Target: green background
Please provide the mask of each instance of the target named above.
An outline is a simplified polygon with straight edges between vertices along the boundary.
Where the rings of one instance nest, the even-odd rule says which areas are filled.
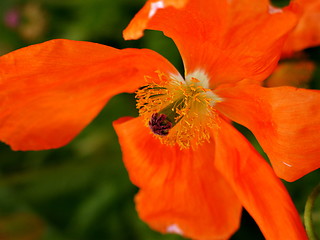
[[[65,147],[55,150],[32,152],[13,152],[7,145],[0,143],[0,240],[125,240],[129,239],[148,240],[166,240],[183,239],[175,235],[163,235],[151,230],[138,217],[134,207],[133,199],[137,189],[130,182],[122,161],[120,148],[111,122],[123,116],[138,116],[133,95],[121,94],[112,99],[97,118],[74,140]],[[135,41],[123,41],[122,31],[134,15],[142,6],[144,1],[138,0],[24,0],[0,0],[0,55],[21,47],[55,38],[63,38],[96,42],[119,48],[133,47],[138,48],[150,48],[162,54],[174,64],[178,69],[182,70],[182,63],[179,54],[172,41],[159,32],[148,31],[142,39]],[[319,170],[293,183],[285,183],[301,215],[307,196],[320,180]],[[255,223],[246,212],[244,212],[240,229],[231,239],[264,239]],[[305,50],[311,60],[316,62],[318,67],[310,84],[311,88],[320,88],[319,63],[320,65],[319,48]],[[4,20],[5,16],[12,11],[18,13],[19,18],[17,26],[8,26]],[[241,126],[237,126],[253,143],[259,149],[258,145],[251,133]],[[314,215],[319,230],[320,228],[320,213],[318,200]],[[288,1],[277,1],[278,4],[286,5]]]

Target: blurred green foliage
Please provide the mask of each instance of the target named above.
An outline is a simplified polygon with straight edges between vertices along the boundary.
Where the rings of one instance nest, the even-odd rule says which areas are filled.
[[[96,240],[159,239],[174,240],[183,239],[175,235],[162,235],[149,229],[146,224],[139,220],[134,208],[134,196],[138,189],[131,184],[121,159],[121,153],[117,138],[111,122],[123,116],[137,116],[134,95],[122,94],[113,98],[101,113],[76,139],[62,149],[34,152],[14,152],[4,144],[0,142],[0,240]],[[1,0],[0,5],[0,54],[4,54],[18,48],[55,38],[64,38],[97,42],[119,48],[133,47],[138,48],[149,48],[157,51],[170,60],[179,70],[183,71],[182,62],[174,43],[159,32],[147,31],[144,38],[137,41],[123,41],[122,31],[143,4],[144,0],[116,0]],[[319,170],[298,181],[286,184],[300,213],[302,213],[307,196],[319,180]],[[259,230],[248,214],[244,213],[240,230],[231,239],[263,239]],[[319,48],[306,51],[311,59],[320,64]],[[247,129],[237,126],[248,137],[256,147],[262,151],[254,137]],[[319,67],[311,83],[312,88],[320,88]],[[314,217],[320,224],[319,200]],[[274,1],[281,7],[289,1]]]

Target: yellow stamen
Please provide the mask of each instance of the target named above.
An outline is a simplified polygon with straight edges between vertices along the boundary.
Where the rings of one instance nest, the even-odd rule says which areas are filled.
[[[151,83],[147,77],[148,84],[136,91],[137,105],[140,115],[144,117],[146,123],[152,130],[162,143],[173,146],[177,145],[182,149],[195,148],[205,142],[210,142],[210,128],[218,127],[217,118],[217,114],[213,106],[217,100],[211,90],[205,88],[200,85],[199,79],[193,78],[187,83],[168,76],[162,73],[158,72],[159,80]]]

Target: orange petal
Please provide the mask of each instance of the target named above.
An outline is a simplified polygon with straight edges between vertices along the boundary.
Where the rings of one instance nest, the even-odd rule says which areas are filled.
[[[125,40],[129,40],[141,38],[143,36],[143,32],[147,27],[149,20],[155,15],[158,10],[163,8],[173,6],[171,7],[182,8],[186,4],[188,0],[150,0],[148,1],[147,1],[143,8],[137,13],[134,19],[134,21],[131,21],[128,27],[123,31],[123,35]]]
[[[215,136],[216,148],[215,165],[226,178],[233,188],[242,204],[255,220],[260,228],[266,239],[273,240],[279,239],[302,240],[308,240],[300,218],[282,182],[277,177],[270,166],[262,158],[245,138],[228,123],[221,121],[220,131]]]
[[[320,167],[320,144],[319,140],[320,124],[320,91],[314,90],[297,89],[292,87],[265,88],[254,85],[240,85],[236,86],[231,86],[219,89],[215,92],[224,100],[216,104],[217,109],[233,120],[245,126],[251,130],[268,156],[278,176],[288,181],[293,181]]]
[[[15,51],[0,58],[0,140],[5,142],[16,150],[34,150],[56,148],[65,145],[79,133],[99,112],[111,97],[122,92],[133,92],[140,86],[144,84],[144,76],[157,76],[155,70],[177,74],[175,68],[163,58],[153,51],[133,49],[118,50],[107,46],[91,43],[66,40],[54,40],[41,44],[35,45]]]
[[[142,189],[139,193],[136,198],[137,209],[141,218],[145,221],[153,228],[161,232],[173,232],[181,234],[186,237],[200,240],[217,239],[228,239],[233,232],[238,228],[240,219],[241,205],[228,184],[214,166],[214,144],[205,144],[196,151],[188,150],[181,151],[178,147],[171,147],[161,144],[158,139],[154,138],[140,118],[130,120],[123,118],[114,123],[115,128],[118,135],[122,150],[124,161],[132,182]]]
[[[269,87],[286,86],[290,86],[307,88],[314,72],[316,67],[314,62],[310,61],[303,60],[301,61],[292,61],[284,62],[280,63],[270,77],[265,81],[265,85]]]
[[[286,42],[283,52],[283,57],[289,57],[295,52],[300,51],[307,48],[318,46],[320,45],[320,0],[296,0],[297,4],[298,2],[302,8],[303,12],[298,24],[290,35]]]
[[[289,7],[281,10],[270,7],[268,1],[257,0],[255,1],[244,0],[238,1],[216,0],[211,1],[203,0],[190,0],[185,7],[180,9],[170,8],[159,9],[154,16],[148,19],[147,29],[160,30],[173,39],[177,45],[183,58],[186,70],[186,74],[199,70],[206,72],[211,78],[211,88],[221,83],[234,82],[247,78],[258,81],[262,81],[269,75],[276,65],[282,48],[284,39],[289,31],[293,28],[296,22],[296,16],[293,12],[293,7]],[[135,26],[142,20],[141,11],[132,21],[124,33],[126,40],[139,37],[132,33],[136,31]]]

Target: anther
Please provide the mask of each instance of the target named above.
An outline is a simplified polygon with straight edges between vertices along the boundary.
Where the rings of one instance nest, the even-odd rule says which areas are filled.
[[[165,114],[153,113],[155,114],[152,114],[151,118],[149,121],[149,126],[153,133],[161,136],[165,136],[168,135],[169,131],[172,127],[172,123],[170,122]]]
[[[161,73],[158,73],[160,81],[155,82],[147,81],[148,84],[137,90],[136,94],[137,102],[137,106],[140,116],[144,117],[146,126],[148,126],[153,134],[159,139],[161,143],[172,146],[177,145],[182,149],[195,148],[205,142],[209,142],[211,138],[211,129],[217,127],[216,112],[213,106],[217,99],[210,89],[203,87],[197,78],[193,78],[187,82],[174,79]]]

